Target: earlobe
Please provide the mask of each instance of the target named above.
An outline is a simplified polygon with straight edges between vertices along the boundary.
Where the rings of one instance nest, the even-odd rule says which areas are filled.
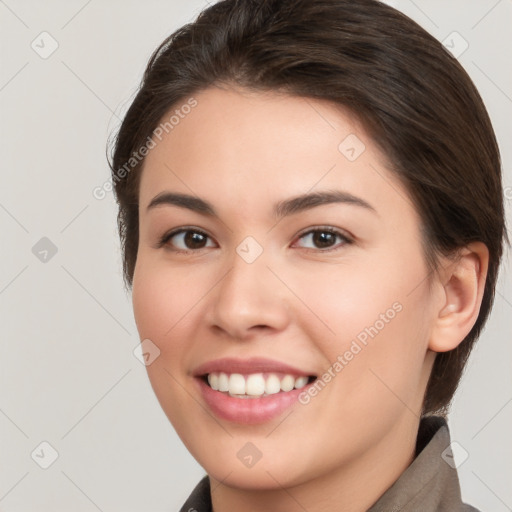
[[[489,253],[487,247],[481,242],[474,242],[459,251],[457,258],[444,268],[442,274],[443,286],[443,303],[437,313],[429,344],[429,349],[436,352],[445,352],[456,348],[464,339],[470,331],[477,320],[483,296],[489,259]]]

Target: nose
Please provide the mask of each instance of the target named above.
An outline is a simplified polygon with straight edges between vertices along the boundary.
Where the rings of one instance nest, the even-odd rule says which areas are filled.
[[[254,261],[248,262],[236,252],[229,261],[228,268],[220,282],[212,291],[206,318],[212,329],[223,332],[225,336],[239,341],[248,339],[265,331],[273,332],[285,329],[290,320],[290,314],[289,293],[282,281],[275,276],[278,273],[264,250],[261,255]]]

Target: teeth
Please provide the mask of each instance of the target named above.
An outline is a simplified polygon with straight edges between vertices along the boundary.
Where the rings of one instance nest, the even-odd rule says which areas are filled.
[[[281,381],[281,390],[286,392],[291,390],[294,389],[295,383],[295,379],[294,377],[290,375],[286,375]]]
[[[295,380],[295,388],[298,389],[299,389],[303,387],[307,384],[308,380],[308,377],[304,376],[300,377]]]
[[[270,374],[266,380],[265,383],[265,393],[268,395],[277,393],[281,391],[280,382],[280,380],[278,376],[274,374]]]
[[[241,376],[245,383],[245,394],[252,396],[261,396],[265,391],[265,380],[262,374],[252,374],[248,376],[247,380],[242,376]],[[238,394],[243,394],[242,392]]]
[[[235,373],[231,374],[227,374],[223,372],[215,372],[208,374],[208,382],[211,388],[218,391],[230,393],[228,395],[246,398],[251,397],[260,397],[278,393],[282,391],[286,392],[304,387],[308,381],[308,376],[297,377],[287,374],[281,377],[278,374],[272,373],[265,374],[257,373],[246,375]]]
[[[218,379],[218,390],[222,392],[227,392],[229,389],[229,380],[227,374],[224,373],[220,373]]]
[[[240,374],[231,374],[229,378],[229,388],[228,390],[230,394],[245,394],[246,385],[245,378]]]
[[[213,373],[208,375],[208,380],[210,387],[214,390],[219,390],[219,376],[216,374]]]

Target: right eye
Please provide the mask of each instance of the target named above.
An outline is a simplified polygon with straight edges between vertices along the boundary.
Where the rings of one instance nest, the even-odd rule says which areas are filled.
[[[172,251],[180,253],[188,253],[195,252],[206,247],[204,244],[210,237],[204,232],[196,228],[189,228],[188,227],[176,229],[163,235],[159,242],[158,247],[165,247]],[[181,247],[175,248],[177,244],[181,244]],[[173,243],[170,242],[174,239]]]

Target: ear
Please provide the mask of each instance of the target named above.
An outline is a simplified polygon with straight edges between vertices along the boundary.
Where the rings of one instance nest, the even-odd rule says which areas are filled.
[[[429,349],[435,352],[445,352],[456,348],[464,339],[470,331],[477,320],[483,296],[489,261],[489,251],[483,242],[473,242],[458,252],[457,258],[442,268],[440,272],[442,289],[441,307],[435,311],[436,315],[429,345]]]

